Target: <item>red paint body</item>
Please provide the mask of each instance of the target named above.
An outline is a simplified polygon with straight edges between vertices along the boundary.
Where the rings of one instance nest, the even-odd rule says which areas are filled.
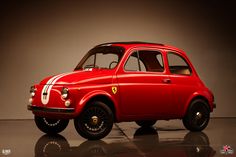
[[[112,69],[106,69],[92,68],[89,70],[76,70],[56,80],[51,87],[50,95],[48,103],[44,105],[41,100],[42,95],[42,90],[51,77],[46,78],[37,85],[35,85],[36,91],[31,103],[31,106],[40,108],[46,110],[33,110],[33,113],[38,116],[48,117],[49,118],[72,119],[78,116],[86,105],[88,101],[95,98],[104,99],[109,102],[110,106],[113,110],[116,122],[155,119],[170,119],[183,118],[190,102],[194,99],[198,97],[204,98],[208,103],[210,110],[213,111],[214,105],[214,97],[210,90],[205,86],[198,76],[194,68],[184,52],[183,51],[173,47],[159,44],[138,43],[132,44],[113,43],[108,46],[118,46],[124,48],[124,53],[117,66]],[[135,51],[145,50],[159,51],[163,56],[164,72],[130,71],[125,71],[124,68],[126,62],[131,53]],[[167,54],[169,51],[173,52],[181,56],[191,68],[191,75],[177,75],[171,73],[168,64]],[[63,87],[69,88],[69,95],[67,99],[63,99],[61,96],[61,91]],[[72,104],[68,107],[65,106],[65,101],[70,100]],[[53,111],[49,111],[45,109],[60,109],[60,112]],[[116,87],[118,91],[114,94],[112,91],[112,87]],[[72,109],[72,112],[62,112],[68,109]]]

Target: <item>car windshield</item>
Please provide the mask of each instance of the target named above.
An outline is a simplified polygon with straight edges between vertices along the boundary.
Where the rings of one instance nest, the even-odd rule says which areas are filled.
[[[88,52],[77,66],[76,66],[75,70],[89,69],[92,68],[107,69],[111,69],[115,68],[118,64],[124,53],[124,48],[116,46],[97,46]]]

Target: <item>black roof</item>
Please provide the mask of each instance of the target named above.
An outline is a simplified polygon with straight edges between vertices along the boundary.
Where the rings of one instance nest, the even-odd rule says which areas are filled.
[[[126,45],[127,43],[127,45],[132,44],[154,44],[155,45],[164,46],[164,44],[156,43],[147,42],[137,41],[127,41],[125,42],[113,42],[105,43],[97,45],[97,46],[101,46],[111,44],[122,44]]]

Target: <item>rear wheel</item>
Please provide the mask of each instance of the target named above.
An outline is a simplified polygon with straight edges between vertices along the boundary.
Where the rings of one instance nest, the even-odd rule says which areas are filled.
[[[64,130],[67,126],[69,122],[69,120],[51,119],[43,117],[35,116],[35,118],[34,119],[37,126],[42,132],[49,134],[56,134]]]
[[[111,110],[107,105],[102,102],[98,101],[95,101],[87,105],[87,106],[77,118],[75,118],[74,123],[76,129],[79,134],[83,137],[90,140],[97,140],[102,138],[108,135],[110,132],[112,128],[113,124],[113,114]]]
[[[184,118],[183,119],[183,123],[186,128],[187,129],[191,131],[201,131],[207,127],[210,117],[210,112],[208,108],[207,107],[208,104],[203,100],[199,99],[195,100],[190,104],[190,105]]]
[[[158,120],[143,120],[141,121],[135,121],[137,125],[141,126],[142,127],[148,127],[153,126],[156,122]]]

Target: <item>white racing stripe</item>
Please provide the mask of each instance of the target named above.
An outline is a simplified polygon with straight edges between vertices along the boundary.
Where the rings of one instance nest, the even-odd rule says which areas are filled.
[[[56,81],[65,76],[69,74],[67,73],[63,73],[65,74],[60,74],[53,77],[49,79],[45,85],[44,86],[41,93],[41,100],[42,104],[46,105],[49,101],[50,95],[50,94],[52,87],[56,82]],[[43,95],[43,93],[45,93],[48,95]]]

